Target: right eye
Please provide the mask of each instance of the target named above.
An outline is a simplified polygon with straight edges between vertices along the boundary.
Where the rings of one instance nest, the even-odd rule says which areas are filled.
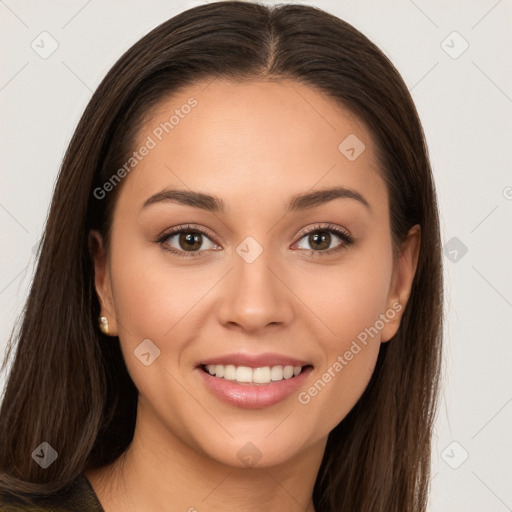
[[[184,227],[174,228],[161,236],[158,241],[165,249],[181,257],[199,256],[203,251],[214,249],[218,247],[202,229],[189,226],[182,226]],[[200,249],[204,242],[208,242],[207,248]]]

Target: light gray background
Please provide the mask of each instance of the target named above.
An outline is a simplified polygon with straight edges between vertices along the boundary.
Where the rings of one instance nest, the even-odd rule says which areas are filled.
[[[384,2],[319,0],[310,2],[346,20],[371,38],[394,62],[411,91],[425,129],[437,185],[441,210],[443,243],[448,243],[445,257],[446,295],[446,353],[442,403],[437,423],[433,463],[433,484],[430,510],[437,512],[499,512],[512,510],[512,383],[511,369],[512,291],[512,182],[510,146],[512,142],[512,80],[510,52],[512,48],[512,2],[504,0],[452,1],[401,0]],[[0,131],[0,220],[2,247],[0,265],[0,356],[5,348],[12,327],[23,306],[34,268],[34,249],[42,233],[54,182],[66,147],[77,122],[94,89],[120,55],[150,29],[183,10],[203,2],[194,1],[74,0],[70,1],[0,0]],[[41,43],[41,32],[47,31],[60,46],[45,60],[31,48],[32,41],[48,49],[51,40]],[[5,374],[0,374],[0,389],[5,384]],[[458,56],[467,41],[469,48]]]

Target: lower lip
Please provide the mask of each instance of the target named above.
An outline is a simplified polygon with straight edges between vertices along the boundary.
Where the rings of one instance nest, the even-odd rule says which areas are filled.
[[[236,381],[215,377],[204,371],[200,368],[196,369],[206,385],[218,398],[232,405],[243,408],[261,408],[271,406],[284,400],[296,392],[303,384],[308,375],[312,371],[312,367],[308,366],[299,375],[288,379],[262,384],[240,383]]]

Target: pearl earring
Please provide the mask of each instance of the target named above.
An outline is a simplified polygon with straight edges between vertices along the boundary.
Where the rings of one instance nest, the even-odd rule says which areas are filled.
[[[102,333],[108,336],[109,332],[108,320],[106,316],[100,316],[99,319],[99,327]]]

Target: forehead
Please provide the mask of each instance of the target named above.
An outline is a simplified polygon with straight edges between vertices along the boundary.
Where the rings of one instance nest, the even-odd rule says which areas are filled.
[[[134,150],[147,146],[151,148],[137,163],[131,172],[123,195],[140,204],[150,195],[167,187],[198,190],[223,197],[228,205],[233,201],[270,201],[274,197],[283,201],[290,196],[310,189],[338,185],[367,190],[370,195],[386,194],[385,185],[379,174],[372,135],[357,117],[317,89],[290,80],[246,82],[238,83],[226,80],[216,79],[194,84],[164,99],[147,114],[139,130]]]

